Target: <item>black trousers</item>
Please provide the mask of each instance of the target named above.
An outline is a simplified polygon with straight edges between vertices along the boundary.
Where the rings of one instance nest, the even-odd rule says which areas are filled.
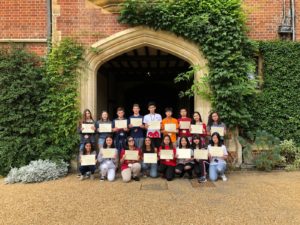
[[[195,160],[195,162],[194,169],[197,176],[197,177],[201,177],[206,176],[207,172],[207,167],[208,169],[209,164],[207,160],[199,160],[199,162]]]
[[[179,177],[183,177],[186,171],[190,177],[193,176],[193,170],[194,166],[193,163],[187,163],[185,164],[180,164],[176,165],[176,168],[174,169],[178,170],[175,172],[181,176]],[[186,166],[188,166],[191,168],[189,169],[185,169]]]
[[[170,181],[174,179],[175,175],[175,166],[169,166],[164,164],[160,164],[158,170],[159,172],[163,174],[168,181]]]

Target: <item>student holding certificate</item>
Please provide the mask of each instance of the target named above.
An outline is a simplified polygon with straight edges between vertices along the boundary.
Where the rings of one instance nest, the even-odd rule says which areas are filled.
[[[207,134],[206,125],[202,120],[202,118],[199,112],[197,112],[197,111],[193,113],[193,117],[192,124],[195,125],[201,125],[202,127],[202,132],[203,133],[199,134],[201,139],[202,145],[205,145],[206,143],[206,138]]]
[[[183,177],[186,172],[187,172],[190,180],[191,178],[192,180],[193,176],[194,161],[191,157],[188,159],[179,159],[177,158],[177,164],[175,169],[175,173],[179,175],[181,177]],[[190,152],[190,156],[193,156],[192,155],[192,150],[190,144],[190,143],[187,137],[184,136],[180,138],[179,143],[179,149],[183,149]],[[177,150],[177,156],[178,158],[178,148]]]
[[[107,136],[105,139],[105,141],[102,148],[101,148],[97,158],[99,163],[100,163],[99,169],[100,171],[100,181],[104,181],[107,178],[108,181],[113,181],[115,180],[115,176],[116,170],[118,163],[118,152],[114,145],[112,136]],[[105,154],[105,151],[108,150],[108,149],[112,151],[114,150],[114,153],[112,158],[107,158]]]
[[[142,162],[142,169],[144,177],[146,177],[149,175],[151,176],[149,177],[156,178],[157,176],[157,160],[156,163],[146,163]],[[148,137],[146,137],[143,144],[142,149],[143,156],[146,154],[157,154],[157,152],[154,147],[152,143],[152,140]]]
[[[95,133],[96,129],[95,122],[93,119],[91,112],[89,109],[85,109],[83,113],[82,119],[80,121],[77,130],[80,135],[80,152],[82,152],[84,148],[84,143],[89,142],[91,142],[93,146],[94,144],[95,146]]]
[[[189,141],[191,142],[192,135],[191,135],[190,131],[190,127],[192,120],[191,118],[187,117],[187,109],[185,108],[181,108],[180,111],[180,118],[178,119],[179,127],[178,142],[180,138],[184,136],[188,137]]]
[[[202,183],[207,181],[206,176],[207,175],[206,173],[209,164],[208,159],[196,159],[194,156],[194,163],[195,161],[194,168],[199,183]],[[194,135],[192,141],[192,146],[193,151],[198,150],[202,151],[205,149],[205,145],[202,144],[201,140],[199,135]],[[206,150],[205,150],[203,151],[208,151]],[[208,154],[207,156],[208,157]]]
[[[118,117],[114,120],[113,121],[112,126],[114,134],[115,140],[115,145],[119,152],[121,151],[121,149],[125,148],[126,142],[127,132],[128,130],[127,125],[128,127],[128,122],[126,118],[124,117],[125,113],[124,108],[122,107],[118,107],[117,110],[117,115]],[[119,124],[120,123],[124,123],[122,122],[126,121],[126,123],[124,127],[120,127]]]
[[[109,116],[107,111],[102,111],[100,120],[98,122],[97,120],[96,127],[97,129],[99,134],[98,139],[98,145],[99,149],[101,149],[105,141],[106,137],[112,134],[111,130],[110,132],[102,132],[100,129],[103,124],[108,124],[108,125],[112,123],[109,119]]]
[[[176,158],[176,148],[174,148],[169,135],[165,135],[167,136],[164,136],[162,143],[158,151],[158,155],[160,159],[160,164],[158,170],[161,174],[162,172],[163,177],[167,179],[167,181],[171,181],[173,180],[175,176]],[[170,159],[162,159],[163,151],[167,151],[165,150],[173,150],[172,158]]]
[[[90,172],[91,174],[90,179],[93,180],[94,178],[94,173],[96,169],[96,165],[95,165],[97,161],[96,156],[96,151],[94,151],[91,143],[90,142],[86,142],[84,145],[84,149],[82,153],[80,153],[80,164],[81,164],[80,168],[79,169],[81,174],[80,179],[81,181],[85,179],[84,178],[87,172]],[[83,158],[83,156],[87,156],[88,155],[93,155],[94,161],[89,165],[82,165],[84,163]]]
[[[172,116],[173,110],[171,107],[167,107],[166,109],[165,107],[165,113],[166,117],[162,120],[162,131],[164,135],[169,135],[171,138],[172,144],[173,142],[173,147],[177,148],[176,147],[176,134],[177,136],[179,126],[178,123],[177,119],[173,118]]]
[[[155,148],[158,149],[160,145],[161,139],[160,140],[161,136],[160,129],[161,129],[160,125],[158,127],[152,128],[154,127],[150,124],[153,124],[153,122],[160,124],[161,123],[162,119],[161,115],[156,113],[155,112],[156,108],[156,104],[153,102],[149,102],[148,105],[149,114],[145,115],[143,121],[144,125],[145,123],[145,127],[147,130],[147,134],[146,136],[151,138]]]
[[[216,112],[212,112],[209,116],[208,121],[207,132],[208,130],[208,135],[210,135],[214,132],[216,132],[212,130],[215,128],[219,130],[218,132],[220,135],[222,141],[224,141],[224,137],[226,134],[226,125],[222,122],[221,121],[219,114]]]
[[[144,138],[144,128],[145,128],[143,124],[143,116],[139,114],[140,110],[140,108],[138,104],[134,104],[133,107],[133,115],[129,117],[129,121],[130,135],[131,136],[133,137],[135,141],[135,145],[139,148],[141,148],[143,144]]]
[[[226,148],[224,144],[223,146],[219,133],[216,132],[212,134],[211,138],[210,145],[208,145],[209,156],[210,160],[209,171],[209,177],[211,181],[216,181],[218,178],[219,175],[221,177],[223,181],[227,181],[227,179],[225,175],[226,165],[226,160],[228,156],[228,153]],[[216,147],[216,149],[222,151],[221,154],[223,156],[220,156],[216,157],[212,155],[212,152],[214,147]]]
[[[141,165],[140,163],[142,156],[141,150],[135,146],[134,138],[130,136],[127,139],[127,145],[126,150],[124,149],[121,150],[120,159],[121,169],[121,173],[123,181],[127,183],[128,182],[132,179],[136,181],[138,181],[140,180],[139,176],[141,171]],[[137,157],[134,159],[125,159],[127,158],[126,151],[134,151],[138,152],[136,154]]]

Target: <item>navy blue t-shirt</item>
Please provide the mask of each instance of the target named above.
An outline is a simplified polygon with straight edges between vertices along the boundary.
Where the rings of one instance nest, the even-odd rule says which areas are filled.
[[[144,136],[144,130],[142,128],[138,127],[134,127],[130,128],[130,136],[132,136],[134,138],[143,138]],[[131,123],[130,119],[133,118],[139,118],[143,120],[143,116],[142,115],[136,116],[133,115],[129,117],[128,125],[129,124]]]

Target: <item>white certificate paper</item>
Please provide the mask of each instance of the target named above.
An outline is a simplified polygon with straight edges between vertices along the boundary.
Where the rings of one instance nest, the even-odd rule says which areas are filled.
[[[224,127],[211,127],[211,132],[209,133],[213,134],[215,132],[219,133],[222,138],[224,135]]]
[[[191,125],[191,133],[194,134],[202,134],[203,132],[203,128],[202,124],[200,125]]]
[[[147,124],[149,125],[148,129],[153,130],[160,130],[161,126],[161,122],[159,121],[151,121]]]
[[[151,163],[156,164],[157,162],[157,154],[155,153],[144,153],[143,158],[144,163]]]
[[[208,150],[204,149],[198,149],[194,150],[194,157],[195,159],[206,160],[208,159]]]
[[[188,121],[180,121],[180,129],[190,129],[190,127],[191,123]]]
[[[212,157],[223,157],[224,155],[224,153],[222,147],[211,147],[209,151],[209,153],[210,153]]]
[[[176,124],[168,123],[164,125],[164,128],[166,132],[176,132]]]
[[[103,149],[101,150],[102,154],[102,158],[106,159],[107,158],[115,158],[116,153],[116,149],[114,148],[106,148],[108,149]]]
[[[144,119],[140,118],[130,118],[130,124],[134,127],[140,127],[142,124],[142,120]]]
[[[98,132],[101,133],[108,133],[112,132],[112,124],[110,123],[102,123],[104,124],[99,124]]]
[[[168,160],[172,160],[174,157],[173,150],[168,150],[162,149],[160,152],[160,159]]]
[[[127,128],[127,120],[115,120],[115,128],[122,129]]]
[[[85,133],[94,133],[96,132],[92,129],[94,126],[94,124],[93,124],[84,123],[80,126],[84,129],[80,132]]]
[[[176,152],[178,156],[178,159],[191,159],[191,149],[177,149]]]
[[[140,152],[133,150],[125,150],[125,159],[128,160],[138,160],[139,155],[137,154]]]
[[[84,166],[95,165],[96,163],[95,155],[81,155],[81,166]]]

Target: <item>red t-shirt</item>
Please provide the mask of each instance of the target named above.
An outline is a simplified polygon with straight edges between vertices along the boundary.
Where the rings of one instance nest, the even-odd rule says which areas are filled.
[[[179,135],[177,136],[181,137],[186,136],[186,137],[190,137],[192,136],[189,129],[180,129],[180,126],[179,129]],[[193,120],[190,118],[186,117],[184,118],[180,118],[179,117],[178,122],[180,125],[180,121],[186,122],[190,122]]]
[[[128,165],[128,164],[132,162],[128,162],[128,160],[124,160],[123,165],[122,163],[121,168],[122,172],[123,170],[129,168]],[[140,149],[138,148],[137,148],[134,150],[132,151],[138,151],[138,155],[141,157],[142,157],[142,153]],[[125,153],[125,149],[122,149],[120,155],[120,159],[122,159],[122,157],[123,157]],[[137,161],[135,162],[140,162],[138,161]]]
[[[176,166],[176,156],[175,158],[176,154],[176,150],[177,149],[173,148],[173,156],[174,156],[173,160],[165,160],[161,159],[160,162],[161,163],[168,166]],[[158,150],[158,157],[161,150],[162,152],[162,148],[160,145],[160,148]],[[163,149],[170,150],[169,146],[167,146]]]

